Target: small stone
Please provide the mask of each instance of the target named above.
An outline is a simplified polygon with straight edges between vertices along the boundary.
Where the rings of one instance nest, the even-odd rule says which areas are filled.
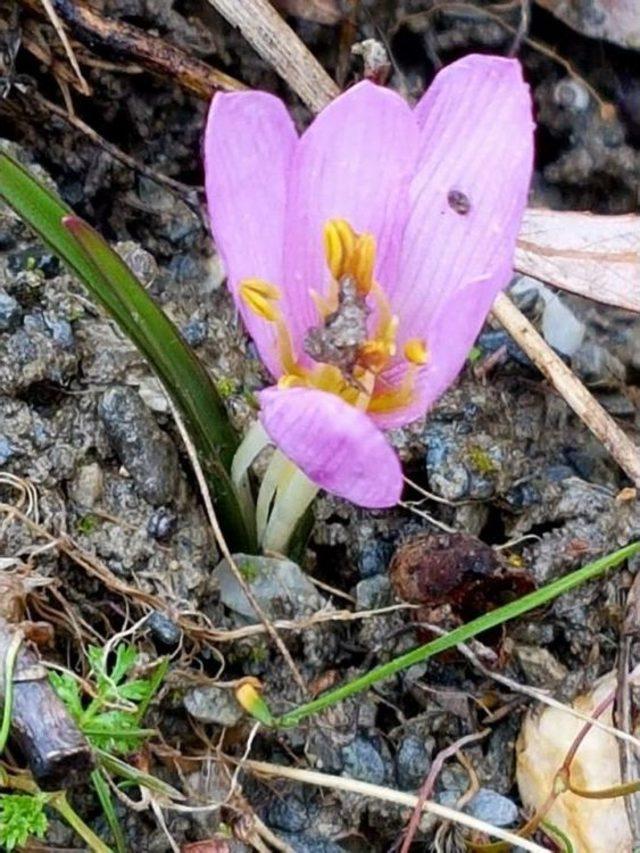
[[[279,834],[279,837],[296,853],[344,853],[344,848],[335,843],[329,839],[317,836],[315,837],[305,833],[298,834]]]
[[[228,690],[213,686],[199,686],[188,690],[183,699],[184,705],[189,714],[200,722],[228,727],[236,726],[243,717],[243,711],[237,703],[232,693]]]
[[[10,442],[4,435],[0,435],[0,465],[6,464],[10,459],[13,454],[13,449]]]
[[[466,806],[464,810],[470,815],[489,824],[500,827],[504,827],[516,824],[519,818],[519,809],[512,801],[500,794],[488,788],[480,788]]]
[[[266,811],[266,821],[269,826],[286,832],[295,833],[307,829],[310,823],[310,818],[307,807],[299,796],[289,794],[289,796],[276,796],[268,803]]]
[[[166,542],[171,538],[177,527],[177,518],[176,514],[166,507],[160,507],[152,513],[147,524],[147,531],[150,537],[162,542]]]
[[[362,737],[356,737],[353,741],[342,749],[342,755],[344,763],[343,775],[373,784],[383,784],[385,780],[385,765],[381,755],[370,741]]]
[[[68,321],[49,312],[44,312],[43,317],[45,327],[56,344],[64,349],[72,351],[75,347],[75,340],[72,328]]]
[[[358,568],[361,578],[366,579],[378,575],[384,574],[387,569],[390,560],[393,553],[393,547],[391,543],[376,539],[364,543],[358,556]]]
[[[155,610],[148,618],[145,624],[148,627],[155,642],[164,647],[169,648],[175,648],[180,641],[182,634],[181,628],[165,615]]]
[[[398,784],[402,790],[409,791],[418,789],[424,780],[428,772],[434,747],[434,742],[432,738],[424,739],[415,735],[407,735],[400,743],[395,759]]]
[[[10,331],[16,328],[20,321],[22,312],[19,303],[3,289],[0,288],[0,331]]]
[[[288,560],[275,558],[237,554],[232,557],[256,599],[268,618],[273,619],[307,615],[320,609],[325,601],[311,582],[296,564]],[[221,602],[229,609],[247,618],[256,619],[255,612],[227,562],[223,560],[214,570],[212,575],[218,584]]]
[[[515,655],[525,675],[528,684],[542,688],[553,689],[561,685],[567,677],[568,671],[547,649],[531,645],[516,645],[515,650]]]
[[[182,327],[182,334],[187,344],[194,348],[201,346],[206,340],[209,328],[207,322],[203,320],[192,319]]]
[[[99,414],[111,443],[117,455],[134,480],[141,495],[150,503],[157,506],[170,503],[175,493],[179,471],[177,451],[169,437],[161,430],[150,411],[136,392],[126,387],[115,387],[104,393],[99,405]]]
[[[598,344],[591,342],[586,342],[573,355],[571,361],[572,368],[588,387],[611,391],[618,391],[624,383],[626,378],[626,368],[620,360],[606,349]]]
[[[392,594],[390,581],[388,575],[376,575],[359,582],[356,587],[356,606],[357,610],[369,610],[387,606],[391,603]]]
[[[84,509],[91,509],[99,502],[103,492],[103,471],[97,463],[91,463],[81,467],[77,472],[69,487],[69,495],[73,501]]]

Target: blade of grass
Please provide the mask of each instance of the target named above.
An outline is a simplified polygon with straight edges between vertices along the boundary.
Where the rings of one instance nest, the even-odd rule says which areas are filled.
[[[185,420],[215,499],[217,512],[231,548],[251,553],[256,551],[255,538],[228,473],[238,442],[216,388],[204,368],[183,340],[175,326],[154,302],[120,257],[104,240],[26,170],[5,153],[0,151],[0,196],[74,272],[93,296],[111,315],[123,331],[141,351],[161,380]]]
[[[551,601],[561,595],[597,577],[640,551],[640,542],[636,542],[601,558],[508,604],[481,616],[434,640],[373,669],[361,676],[322,695],[273,721],[273,726],[288,727],[297,725],[304,719],[354,695],[407,668],[453,647]]]
[[[111,831],[116,847],[117,853],[127,853],[127,847],[122,827],[115,810],[110,790],[108,785],[100,770],[94,770],[91,775],[91,779],[103,812]]]

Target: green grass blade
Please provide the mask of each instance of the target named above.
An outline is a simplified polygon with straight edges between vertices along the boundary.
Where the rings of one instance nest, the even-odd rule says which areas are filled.
[[[361,676],[276,719],[274,725],[282,727],[296,726],[304,718],[321,711],[413,665],[421,662],[538,607],[546,604],[561,595],[597,577],[640,551],[640,541],[601,558],[506,605],[489,612],[430,642],[373,669]]]
[[[255,540],[228,474],[237,444],[237,439],[215,386],[202,365],[182,339],[176,327],[154,302],[117,253],[88,225],[73,215],[72,211],[8,155],[0,151],[0,195],[70,268],[145,356],[171,396],[186,425],[197,452],[215,501],[220,522],[232,550],[255,551]]]
[[[116,847],[117,853],[127,853],[127,847],[124,833],[114,807],[110,789],[100,770],[94,770],[91,775],[91,779],[103,812],[111,831]]]

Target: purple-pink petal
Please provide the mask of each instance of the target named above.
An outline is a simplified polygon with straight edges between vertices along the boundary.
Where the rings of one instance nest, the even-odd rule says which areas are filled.
[[[259,91],[215,95],[209,113],[204,144],[207,200],[212,233],[227,274],[229,287],[249,333],[256,343],[262,360],[276,378],[283,373],[276,350],[274,328],[249,310],[238,296],[238,283],[245,278],[262,278],[279,286],[283,279],[283,252],[287,187],[290,164],[298,137],[288,112],[280,100],[271,95]]]
[[[299,301],[295,318],[295,339],[301,341],[309,327],[317,324],[318,318],[306,295],[311,287],[323,294],[329,281],[329,274],[323,250],[323,227],[332,218],[346,219],[356,231],[373,233],[378,245],[376,275],[383,284],[395,278],[404,221],[408,211],[408,186],[414,170],[418,141],[417,124],[410,109],[399,94],[363,81],[339,97],[323,110],[300,139],[293,161],[289,194],[285,242],[285,287]]]
[[[533,128],[530,94],[517,61],[494,57],[468,56],[441,71],[414,111],[422,133],[419,166],[411,187],[411,209],[404,235],[399,278],[389,286],[394,309],[400,317],[399,344],[411,337],[425,338],[429,351],[429,363],[420,373],[414,402],[404,410],[374,417],[381,427],[399,426],[419,417],[458,375],[497,293],[507,285],[511,277],[515,243],[526,203],[533,162]],[[395,385],[405,370],[397,365],[384,379]]]
[[[317,485],[358,505],[373,508],[389,507],[398,503],[403,484],[401,467],[396,453],[366,414],[334,395],[313,389],[293,388],[284,390],[270,388],[260,392],[261,420],[267,433],[281,451],[290,459]]]

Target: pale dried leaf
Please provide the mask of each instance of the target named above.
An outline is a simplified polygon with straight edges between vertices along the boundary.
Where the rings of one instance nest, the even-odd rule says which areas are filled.
[[[532,813],[544,803],[552,788],[554,777],[576,737],[583,727],[584,722],[557,708],[546,708],[541,714],[535,711],[527,714],[517,743],[517,781],[523,805]],[[582,853],[628,853],[631,849],[631,834],[623,798],[612,798],[599,800],[580,798],[569,791],[557,797],[547,816],[547,820],[568,835],[575,851]],[[582,742],[572,763],[571,777],[576,785],[586,790],[604,789],[621,783],[620,763],[617,743],[614,736],[593,726]],[[581,712],[590,714],[616,687],[616,676],[612,673],[599,680],[589,694],[577,698],[572,705]],[[612,725],[612,712],[610,706],[599,718],[605,723]]]
[[[578,32],[591,37],[604,39],[622,46],[632,48],[640,48],[640,5],[638,0],[591,0],[587,3],[582,0],[538,0],[538,4],[549,10],[558,18]]]
[[[640,215],[608,216],[577,212],[561,212],[544,209],[527,209],[517,245],[515,264],[517,270],[545,282],[594,300],[640,312]]]

